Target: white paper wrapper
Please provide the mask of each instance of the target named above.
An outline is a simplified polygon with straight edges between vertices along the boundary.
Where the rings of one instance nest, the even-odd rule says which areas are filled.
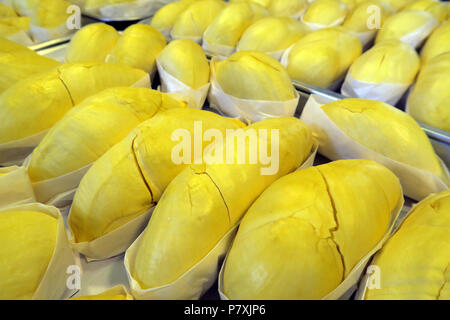
[[[127,298],[124,300],[134,300],[132,296],[123,285],[117,285],[105,291],[97,293],[90,295],[97,295],[96,300],[102,300],[102,297],[109,296],[119,295],[123,295]],[[87,297],[89,296],[85,296],[77,295],[77,296],[73,298],[82,297]]]
[[[170,37],[172,40],[183,39],[188,39],[193,41],[199,44],[200,46],[202,43],[202,37],[192,36],[180,36],[174,35],[171,31],[170,36]]]
[[[152,15],[163,6],[174,1],[172,0],[136,0],[132,2],[121,3],[100,7],[99,8],[85,9],[86,13],[110,19],[122,19],[127,18],[132,19],[136,19],[148,17]]]
[[[302,21],[302,19],[306,11],[306,8],[292,15],[291,14],[291,18],[295,19],[296,20]]]
[[[216,58],[213,58],[211,62],[211,89],[208,98],[211,108],[218,110],[221,113],[231,117],[237,118],[248,123],[255,122],[270,118],[294,116],[300,97],[297,91],[295,91],[296,97],[293,99],[286,101],[272,101],[252,100],[242,99],[226,94],[222,89],[217,81],[216,82],[214,63]]]
[[[32,46],[34,43],[29,34],[27,31],[22,30],[10,36],[9,35],[8,40],[13,41],[17,43],[21,44],[25,46]]]
[[[207,97],[210,86],[210,84],[208,83],[198,89],[194,89],[188,86],[171,75],[163,68],[156,59],[156,63],[161,82],[161,92],[168,93],[178,100],[181,100],[186,102],[189,108],[200,109],[202,108]]]
[[[56,246],[50,262],[44,275],[36,291],[33,296],[33,300],[49,300],[60,299],[71,295],[74,292],[67,289],[66,282],[69,276],[66,272],[68,267],[76,264],[76,260],[69,243],[65,229],[64,221],[60,212],[56,208],[37,203],[30,203],[1,209],[0,214],[6,212],[22,210],[42,212],[58,219]]]
[[[234,225],[207,255],[176,280],[169,284],[162,286],[149,289],[143,289],[133,276],[134,270],[134,262],[140,242],[142,239],[142,233],[139,237],[130,247],[126,252],[124,262],[132,293],[136,300],[161,300],[165,299],[176,300],[180,299],[185,300],[192,300],[199,299],[212,285],[216,281],[218,270],[220,263],[227,253],[230,248],[240,222]],[[307,159],[302,164],[299,169],[307,168],[313,165],[317,150],[317,146],[314,147]]]
[[[203,38],[202,47],[205,51],[206,52],[213,56],[217,56],[226,57],[230,56],[235,50],[235,47],[217,44],[211,44],[204,39]]]
[[[306,104],[300,119],[302,120],[312,129],[314,136],[319,143],[319,153],[332,160],[347,159],[367,159],[375,161],[385,166],[395,173],[401,182],[405,195],[418,201],[423,199],[432,193],[437,193],[449,189],[441,177],[438,177],[431,173],[391,159],[372,150],[362,145],[348,137],[323,111],[321,106],[334,100],[319,97],[312,94]],[[450,176],[445,164],[441,161],[441,164],[448,178]]]
[[[36,201],[32,186],[29,180],[28,176],[27,171],[24,167],[12,166],[13,167],[0,168],[0,208],[11,206],[15,206],[28,203],[34,202]]]
[[[353,78],[351,74],[351,68],[347,74],[344,82],[341,89],[341,92],[344,96],[349,97],[369,99],[385,102],[391,105],[395,105],[400,99],[406,91],[411,84],[403,84],[381,83],[373,83],[364,81],[360,81]]]
[[[417,49],[439,24],[437,20],[428,12],[424,11],[419,11],[420,13],[429,18],[429,21],[421,27],[406,35],[405,35],[399,39],[404,42],[409,44],[413,48]]]
[[[370,42],[374,39],[376,35],[376,31],[369,31],[367,32],[362,32],[356,33],[357,36],[361,43],[363,48],[365,49],[369,49],[367,47]]]
[[[388,229],[383,237],[372,250],[367,253],[351,271],[340,285],[322,299],[325,300],[348,300],[356,289],[360,278],[367,264],[371,258],[377,251],[381,249],[384,244],[392,234],[392,231],[403,205],[404,201],[402,196],[400,201],[392,212],[389,224]],[[223,286],[223,275],[226,259],[222,265],[219,275],[219,280],[218,287],[220,298],[223,300],[230,300],[224,293]]]
[[[305,24],[310,30],[314,31],[322,29],[329,28],[341,25],[344,22],[345,18],[346,17],[342,17],[336,20],[330,24],[329,25],[325,25],[308,22],[304,20],[304,15],[302,15],[300,21]]]
[[[77,251],[83,254],[90,261],[107,259],[123,253],[132,244],[147,225],[152,213],[153,214],[154,206],[142,214],[118,228],[108,233],[103,236],[89,242],[76,242],[72,238],[72,247]],[[71,211],[68,216],[70,220]],[[70,232],[73,236],[73,232],[71,229]]]
[[[66,25],[65,23],[57,27],[48,29],[33,25],[30,25],[30,32],[33,39],[35,43],[39,43],[66,36],[67,35],[74,32],[73,30],[69,30]]]

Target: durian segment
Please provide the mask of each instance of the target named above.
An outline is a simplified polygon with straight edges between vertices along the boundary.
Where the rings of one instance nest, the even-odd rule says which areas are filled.
[[[35,52],[27,47],[18,43],[9,40],[5,38],[0,38],[0,53],[24,53],[35,54]]]
[[[426,198],[414,207],[407,218],[401,225],[398,230],[375,257],[371,264],[379,268],[380,288],[367,288],[365,299],[370,300],[449,300],[450,294],[450,191],[444,191]]]
[[[30,27],[30,23],[31,19],[28,17],[8,17],[6,18],[0,18],[0,38],[5,38],[7,39],[12,37],[18,33],[22,31],[28,31]]]
[[[119,33],[111,26],[103,23],[93,23],[95,24],[90,24],[84,27],[75,34],[72,39],[66,53],[66,62],[105,62],[106,57],[108,56],[116,44],[120,37]]]
[[[304,22],[325,26],[329,26],[341,21],[341,23],[337,23],[341,25],[349,11],[347,7],[343,2],[336,0],[315,0],[309,7],[305,13],[303,19]]]
[[[408,112],[418,121],[450,132],[450,91],[447,89],[450,88],[450,51],[439,55],[433,58],[422,68],[412,91],[408,99]]]
[[[61,176],[81,168],[95,161],[109,149],[124,138],[140,123],[152,117],[159,112],[170,109],[183,107],[184,105],[160,92],[144,88],[118,87],[105,90],[88,98],[67,112],[63,118],[54,125],[33,152],[28,169],[28,173],[32,181],[41,181]]]
[[[156,29],[148,25],[140,24],[136,24],[127,28],[123,33],[108,57],[106,62],[124,65],[140,69],[150,73],[154,72],[156,69],[156,58],[166,44],[164,36]]]
[[[271,1],[267,8],[269,12],[272,16],[279,17],[293,17],[306,10],[308,6],[308,0],[284,0],[282,1]]]
[[[409,85],[413,82],[420,67],[420,60],[415,50],[405,43],[399,40],[388,40],[377,44],[354,61],[349,71],[352,77],[357,80],[373,83],[402,84]]]
[[[13,17],[17,17],[17,14],[14,9],[7,5],[2,3],[0,3],[0,18]]]
[[[389,16],[395,13],[394,9],[389,5],[383,1],[375,0],[367,0],[357,5],[353,11],[347,16],[345,22],[344,20],[343,26],[348,28],[353,31],[360,33],[367,32],[377,32],[381,27],[385,19]]]
[[[337,101],[322,106],[323,110],[334,123],[349,137],[364,146],[388,158],[413,167],[433,173],[438,177],[444,176],[442,167],[426,134],[412,117],[404,112],[379,101],[362,99],[355,99],[351,98]],[[414,153],[414,157],[410,156]]]
[[[179,154],[173,155],[174,150],[181,142],[177,140],[172,140],[172,135],[189,133],[190,137],[194,137],[195,126],[200,125],[204,131],[211,129],[218,129],[222,135],[226,129],[235,129],[243,127],[242,123],[233,119],[223,117],[206,111],[190,109],[174,109],[161,113],[139,125],[129,136],[114,146],[95,162],[82,180],[75,195],[69,218],[69,225],[75,237],[76,242],[92,241],[112,231],[149,210],[160,198],[166,187],[170,182],[186,166],[194,161],[194,140],[186,142],[192,147],[187,163],[179,163],[173,160]],[[203,143],[201,153],[208,143]]]
[[[288,74],[283,66],[275,59],[263,53],[254,51],[238,51],[225,60],[213,63],[212,68],[215,68],[215,77],[224,92],[229,95],[243,99],[273,101],[287,101],[295,98],[295,91]]]
[[[279,166],[276,174],[262,175],[260,169],[266,166],[257,161],[254,165],[248,162],[237,164],[237,152],[233,156],[234,161],[191,166],[184,169],[168,186],[157,206],[137,248],[134,267],[130,272],[143,289],[151,288],[169,284],[178,278],[207,255],[210,251],[229,230],[234,227],[255,199],[276,179],[298,168],[310,154],[313,142],[311,132],[305,124],[296,118],[290,117],[265,120],[250,125],[239,134],[245,140],[241,151],[248,158],[252,149],[248,139],[244,138],[246,134],[253,135],[256,143],[267,142],[267,149],[263,145],[262,150],[268,150],[272,147],[271,139],[275,129],[279,131]],[[225,150],[226,144],[219,144],[212,150]],[[269,130],[265,140],[261,131]],[[220,160],[226,159],[219,156]]]
[[[381,165],[369,160],[342,160],[298,171],[281,178],[268,187],[249,209],[244,217],[224,267],[224,294],[231,299],[321,299],[335,289],[347,276],[358,262],[380,241],[387,231],[392,212],[398,204],[402,196],[401,188],[398,180],[393,173]]]
[[[151,26],[152,26],[161,32],[166,30],[170,31],[173,27],[181,13],[191,4],[198,0],[182,0],[178,1],[172,2],[162,7],[157,11],[153,17],[151,22]]]
[[[333,27],[312,32],[301,38],[293,47],[289,53],[287,61],[288,61],[287,70],[291,78],[305,83],[324,88],[329,87],[343,75],[353,62],[361,55],[362,49],[361,43],[357,36],[344,27]]]
[[[33,9],[32,14],[29,16],[32,18],[31,23],[34,25],[44,28],[54,28],[59,27],[65,25],[70,15],[67,11],[71,4],[70,2],[63,0],[40,0],[37,8]]]
[[[210,67],[206,56],[200,45],[193,41],[188,39],[180,39],[170,42],[161,52],[157,59],[159,64],[171,75],[188,86],[194,89],[197,89],[205,85],[209,82],[210,72]]]
[[[403,10],[415,10],[424,11],[428,12],[434,16],[440,23],[444,21],[447,17],[447,9],[446,4],[440,1],[436,0],[417,0],[407,5]]]
[[[420,55],[422,63],[425,64],[434,57],[446,52],[450,52],[450,21],[446,21],[446,22],[436,29],[434,31],[428,39],[425,44],[421,51]]]
[[[248,28],[243,34],[237,47],[238,50],[257,51],[266,53],[270,53],[285,50],[297,41],[307,33],[308,29],[300,22],[291,18],[285,17],[268,17],[257,21]]]
[[[172,29],[171,34],[172,38],[176,38],[201,39],[205,31],[216,17],[227,4],[220,0],[200,0],[193,3],[182,13],[178,17]]]
[[[0,213],[0,239],[2,246],[0,253],[0,299],[32,299],[34,293],[38,287],[45,273],[50,262],[56,245],[58,220],[51,216],[41,212],[29,211],[9,211]]]
[[[123,86],[130,86],[149,75],[140,70],[124,66],[102,63],[86,63],[82,64],[65,64],[47,72],[41,73],[16,83],[0,95],[0,118],[4,120],[0,129],[0,144],[31,136],[49,129],[69,111],[72,107],[91,95],[110,87]]]

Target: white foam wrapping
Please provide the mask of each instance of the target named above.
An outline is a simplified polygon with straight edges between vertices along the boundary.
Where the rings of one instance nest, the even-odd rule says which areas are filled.
[[[211,44],[207,41],[204,38],[202,42],[202,47],[204,51],[214,56],[228,57],[229,56],[234,52],[236,48],[231,46],[224,45],[218,44]]]
[[[324,25],[315,23],[308,22],[304,20],[304,15],[302,15],[300,21],[304,24],[311,30],[314,31],[322,29],[329,28],[341,25],[344,21],[345,20],[345,16],[339,18],[328,25]]]
[[[389,104],[394,105],[398,102],[403,95],[411,84],[377,83],[357,80],[352,77],[351,72],[351,67],[345,78],[345,80],[342,86],[341,91],[342,94],[347,97],[361,98],[382,101]]]
[[[23,30],[21,30],[16,33],[9,36],[8,35],[8,40],[21,44],[25,46],[30,46],[34,44],[33,40],[31,39],[30,35],[27,31]]]
[[[238,98],[225,93],[216,79],[214,64],[218,57],[214,57],[211,62],[211,89],[208,98],[211,108],[215,109],[221,113],[231,117],[237,118],[248,123],[255,122],[270,118],[285,117],[294,116],[300,97],[297,91],[295,91],[295,98],[287,101],[274,101],[252,100]]]
[[[348,300],[357,288],[361,276],[364,271],[367,264],[375,253],[381,249],[385,242],[389,239],[392,234],[392,231],[402,209],[404,201],[401,196],[399,202],[391,213],[388,228],[382,238],[355,266],[343,281],[331,292],[322,299],[325,300]],[[219,275],[218,289],[221,300],[229,300],[229,298],[225,295],[224,290],[223,275],[226,264],[226,258],[222,266]]]
[[[188,36],[182,35],[184,36],[178,36],[173,34],[172,30],[170,34],[170,38],[173,40],[182,39],[188,39],[193,41],[200,45],[202,44],[202,37],[200,36]]]
[[[57,27],[51,28],[45,28],[41,27],[31,24],[30,27],[30,33],[32,38],[35,43],[39,43],[63,37],[69,34],[74,32],[74,30],[69,30],[66,25],[65,23]]]
[[[420,201],[432,193],[437,193],[449,189],[443,179],[449,179],[450,175],[448,170],[444,163],[439,159],[444,172],[445,177],[439,177],[430,172],[396,161],[374,151],[360,144],[345,134],[326,114],[321,107],[325,104],[333,102],[333,100],[319,97],[316,95],[311,95],[305,106],[300,119],[304,121],[311,129],[315,138],[319,143],[319,153],[332,160],[349,159],[367,159],[375,161],[383,165],[389,169],[399,178],[405,195],[415,200]],[[376,134],[371,132],[367,134]],[[394,108],[392,106],[387,107]]]
[[[132,19],[136,19],[148,17],[154,14],[158,10],[165,5],[169,3],[173,2],[173,0],[134,0],[136,1],[115,4],[111,5],[104,6],[96,8],[86,9],[84,11],[89,14],[105,18],[112,19],[122,19],[127,18]]]
[[[188,108],[200,109],[202,108],[207,97],[210,86],[210,84],[208,83],[197,89],[192,88],[188,86],[167,72],[161,65],[157,59],[156,63],[161,82],[161,92],[167,93],[171,95],[177,100],[186,101]]]
[[[413,48],[417,49],[439,24],[437,20],[429,12],[423,11],[418,11],[422,14],[428,17],[428,22],[419,28],[407,34],[399,39],[404,42],[409,44]]]
[[[195,300],[200,298],[213,284],[216,281],[221,262],[230,248],[240,222],[238,222],[219,240],[212,250],[207,253],[203,258],[177,279],[170,284],[148,289],[142,288],[138,281],[133,277],[134,271],[134,263],[140,243],[144,234],[141,234],[126,252],[124,261],[127,275],[129,280],[131,291],[136,300],[164,300],[168,299],[173,300]],[[317,150],[316,146],[300,168],[306,168],[313,165]]]

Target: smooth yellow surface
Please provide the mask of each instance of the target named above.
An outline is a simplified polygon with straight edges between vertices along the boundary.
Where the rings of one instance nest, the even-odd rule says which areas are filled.
[[[328,26],[340,20],[345,18],[349,11],[347,7],[344,3],[337,0],[316,0],[310,5],[304,15],[303,19],[305,22],[322,25],[324,26]]]
[[[402,9],[407,5],[413,2],[413,0],[382,0],[392,6],[396,11],[398,11]]]
[[[386,17],[387,17],[394,13],[394,9],[384,2],[376,0],[367,0],[357,5],[353,11],[347,16],[343,24],[343,26],[348,28],[353,31],[360,33],[365,32],[377,32],[378,30],[372,26],[376,21],[374,20],[375,14],[375,9],[381,9],[379,13],[379,18],[380,28],[383,23]]]
[[[344,27],[333,27],[335,28],[324,29],[312,32],[304,36],[297,42],[289,53],[287,70],[291,78],[302,82],[324,88],[328,87],[344,74],[356,58],[360,56],[362,51],[362,46],[357,36]]]
[[[185,105],[158,91],[142,88],[122,87],[120,88],[110,88],[88,98],[65,114],[63,118],[55,124],[33,152],[28,170],[29,175],[32,181],[40,181],[60,176],[69,173],[93,162],[109,149],[124,138],[140,123],[152,117],[159,112],[174,108],[179,108]]]
[[[117,144],[98,159],[83,178],[75,195],[69,219],[69,224],[77,242],[90,241],[106,234],[147,211],[159,200],[165,188],[187,164],[176,164],[172,159],[173,149],[181,142],[171,139],[172,134],[177,130],[186,130],[194,138],[194,121],[201,121],[204,131],[210,128],[218,129],[223,135],[226,129],[235,129],[244,126],[241,122],[205,111],[184,108],[165,111],[144,122],[139,126],[126,138]],[[193,152],[194,147],[192,139],[190,148]],[[202,150],[210,143],[204,142]],[[192,163],[194,155],[192,151],[190,159]]]
[[[366,292],[365,299],[372,300],[450,300],[450,191],[445,191],[438,194],[433,195],[420,202],[401,225],[399,229],[385,245],[381,251],[376,255],[371,264],[380,267],[380,289],[370,289]]]
[[[372,161],[364,160],[342,160],[298,171],[281,178],[272,184],[254,203],[243,218],[237,235],[227,259],[224,271],[224,293],[231,299],[321,299],[333,290],[343,281],[353,268],[382,238],[387,231],[392,212],[402,197],[401,187],[397,178],[386,168]]]
[[[75,297],[67,300],[133,300],[133,299],[126,291],[126,289],[120,286],[117,286],[112,288],[98,294],[86,296],[83,296]]]
[[[0,299],[31,299],[43,277],[53,254],[56,243],[57,235],[57,219],[44,213],[31,211],[0,212],[0,240],[2,244],[2,248],[0,252]]]
[[[350,72],[353,78],[357,80],[373,83],[402,84],[411,84],[414,80],[417,73],[420,67],[420,60],[415,50],[402,41],[393,39],[382,42],[376,45],[356,59],[350,68]]]
[[[308,0],[286,0],[278,1],[274,0],[276,1],[271,1],[267,8],[268,8],[269,12],[272,16],[281,17],[281,16],[286,17],[291,17],[305,10],[308,6]]]
[[[0,18],[0,37],[4,38],[8,38],[15,35],[20,32],[23,31],[27,31],[29,30],[30,18],[26,17],[9,17],[5,18]]]
[[[362,99],[343,99],[322,106],[323,110],[334,123],[349,137],[366,147],[376,152],[389,158],[432,173],[439,177],[443,176],[443,170],[428,138],[425,133],[411,116],[400,110],[378,101]]]
[[[0,53],[19,53],[17,52],[25,53],[34,54],[36,53],[27,47],[18,43],[0,37]]]
[[[215,69],[216,78],[223,91],[228,94],[243,99],[275,101],[286,101],[295,98],[295,90],[287,73],[285,68],[275,59],[263,53],[254,51],[240,51],[235,53],[225,60],[214,63],[211,67]]]
[[[197,89],[209,83],[210,71],[209,63],[203,50],[200,45],[189,39],[179,39],[170,42],[162,51],[158,57],[158,63],[171,75],[188,86],[194,89]]]
[[[207,29],[204,34],[203,39],[211,45],[221,45],[231,47],[235,47],[245,30],[254,22],[268,15],[268,11],[258,5],[248,2],[239,2],[230,4],[220,12]],[[259,6],[259,10],[255,9]]]
[[[177,18],[177,20],[172,28],[171,35],[176,38],[201,38],[207,28],[223,8],[227,5],[225,2],[218,0],[201,0],[193,3],[182,13]]]
[[[446,22],[436,29],[434,31],[425,43],[425,44],[421,51],[420,55],[422,63],[424,64],[434,57],[446,52],[450,52],[450,21],[446,21]]]
[[[85,8],[90,9],[100,8],[106,6],[118,4],[124,4],[122,3],[132,2],[136,0],[86,0]]]
[[[259,20],[246,29],[241,38],[237,47],[238,50],[257,51],[266,53],[284,50],[288,48],[302,37],[308,32],[307,28],[300,22],[292,18],[284,17],[268,17]]]
[[[158,10],[153,17],[150,25],[160,31],[167,30],[171,30],[177,19],[182,12],[192,3],[198,0],[180,0],[182,1],[177,1],[169,3]]]
[[[17,17],[17,13],[14,10],[14,9],[5,4],[1,3],[0,4],[0,18],[11,17]]]
[[[0,52],[0,94],[15,83],[29,77],[55,68],[62,64],[54,60],[35,53],[23,50],[18,52],[4,53]]]
[[[450,51],[430,59],[422,69],[419,75],[412,91],[408,98],[408,105],[409,113],[418,121],[448,131],[450,131],[450,68]]]
[[[5,119],[0,127],[0,143],[16,140],[36,134],[52,127],[71,108],[89,96],[107,88],[119,86],[130,86],[148,75],[143,71],[124,66],[102,63],[86,63],[82,64],[65,64],[53,70],[36,75],[16,83],[0,95],[0,119]]]
[[[103,23],[96,23],[85,26],[74,35],[67,50],[66,58],[66,62],[104,62],[106,57],[114,47],[119,39],[120,35],[113,27]]]
[[[276,179],[295,170],[310,154],[313,142],[310,129],[301,121],[293,117],[266,120],[255,123],[247,127],[244,131],[254,130],[258,133],[260,129],[269,130],[268,137],[272,134],[272,129],[279,129],[279,170],[273,175],[262,175],[260,170],[263,166],[260,162],[237,164],[235,155],[235,164],[222,164],[194,165],[186,168],[170,183],[158,204],[142,237],[131,272],[135,280],[144,288],[151,288],[171,283],[201,260],[240,219],[256,198]],[[247,138],[245,152],[248,156],[249,143]],[[223,144],[217,148],[226,148]],[[261,136],[256,136],[258,141]]]
[[[417,10],[429,12],[431,14],[440,22],[443,22],[447,17],[447,10],[446,3],[444,2],[439,1],[435,0],[417,0],[405,6],[403,10]]]

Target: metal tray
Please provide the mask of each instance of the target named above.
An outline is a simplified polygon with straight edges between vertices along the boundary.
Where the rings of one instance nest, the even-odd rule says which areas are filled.
[[[94,14],[90,13],[86,13],[85,12],[81,13],[86,17],[97,21],[106,22],[136,22],[140,21],[144,19],[148,19],[152,16],[143,16],[127,17],[113,18],[109,18]]]

